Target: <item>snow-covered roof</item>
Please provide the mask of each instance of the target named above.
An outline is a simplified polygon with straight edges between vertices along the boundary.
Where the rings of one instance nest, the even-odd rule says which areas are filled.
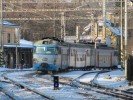
[[[19,26],[7,21],[3,21],[3,26],[7,26],[14,27],[21,27]],[[1,20],[0,23],[1,25]]]
[[[113,27],[111,24],[113,23],[109,20],[106,20],[106,24],[105,24],[107,28],[109,28],[112,33],[114,33],[114,35],[119,36],[121,35],[121,31],[120,28]],[[103,20],[99,20],[98,22],[99,26],[103,26],[104,24]],[[123,34],[124,37],[124,31],[122,32]]]
[[[33,42],[22,39],[20,39],[19,44],[17,47],[26,48],[33,48]],[[16,47],[16,45],[3,45],[6,47]]]
[[[20,39],[20,45],[33,45],[33,42],[32,41],[28,41],[23,39]]]
[[[107,20],[106,21],[106,25],[115,35],[120,36],[120,32],[121,32],[119,28],[112,27],[111,25],[111,21]]]

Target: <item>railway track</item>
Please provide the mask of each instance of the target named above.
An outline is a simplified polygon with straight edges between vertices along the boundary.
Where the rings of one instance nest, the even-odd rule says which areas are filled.
[[[86,98],[88,99],[86,100],[91,99],[97,99],[97,97],[94,95],[92,95],[94,94],[87,91],[86,90],[85,92],[82,87],[77,87],[81,90],[82,90],[84,91],[80,91],[76,92],[77,94],[81,95]],[[59,79],[59,83],[60,85],[73,87],[74,86],[70,83],[75,80],[71,79],[73,78],[64,77],[60,77]],[[50,80],[50,78],[43,77],[41,78],[47,78],[45,79]],[[95,71],[93,72],[87,72],[90,73],[95,73]],[[38,76],[36,77],[40,77],[42,76]],[[88,90],[90,90],[89,87]],[[86,72],[85,74],[87,74]],[[96,70],[96,72],[97,72],[97,71]],[[56,75],[56,74],[55,73],[55,75]],[[86,88],[87,88],[87,87],[86,86]],[[98,99],[99,99],[100,98],[98,98]]]
[[[60,84],[64,86],[66,85],[70,87],[74,87],[73,86],[81,89],[82,90],[93,91],[93,92],[105,95],[111,96],[117,98],[124,99],[122,100],[128,99],[132,100],[133,98],[131,94],[132,94],[132,91],[127,91],[105,87],[95,83],[95,81],[99,75],[99,74],[104,73],[109,71],[94,71],[92,72],[88,72],[83,74],[77,78],[73,80],[72,78],[68,77],[60,77],[60,79],[59,84]],[[51,75],[47,76],[47,74],[45,77],[41,77],[41,75],[32,74],[27,77],[26,75],[25,77],[26,79],[21,83],[22,82],[14,81],[14,79],[12,79],[6,76],[6,74],[5,74],[2,76],[6,79],[10,80],[11,84],[14,84],[18,86],[23,89],[25,89],[29,91],[33,92],[41,96],[47,100],[52,100],[54,99],[46,95],[43,94],[45,93],[40,92],[35,88],[34,88],[36,84],[41,86],[41,88],[44,84],[46,87],[53,86],[53,79]],[[84,83],[79,81],[78,79],[83,77],[89,74],[95,74],[91,81],[88,83]],[[75,92],[78,94],[86,97],[91,99],[91,98],[95,99],[97,97],[93,95],[88,92],[78,91],[80,92]],[[50,82],[46,84],[47,81],[48,81]],[[32,88],[28,86],[30,86],[31,84]],[[90,95],[90,97],[87,96]],[[33,83],[36,82],[38,83]],[[19,80],[19,77],[18,78]],[[21,78],[20,79],[21,81]],[[28,85],[25,85],[26,84]]]
[[[18,97],[11,93],[11,91],[9,91],[6,89],[4,89],[6,88],[2,86],[1,81],[0,83],[1,87],[0,85],[0,91],[2,91],[5,95],[6,96],[7,96],[12,100],[20,99]],[[10,83],[5,82],[4,84],[4,80],[3,83],[4,85],[5,83],[8,84],[12,84]]]
[[[8,99],[9,100],[15,100],[14,96],[13,96],[9,93],[3,88],[2,89],[1,82],[4,82],[4,81],[0,81],[0,92],[1,90],[0,94],[4,96],[5,98],[5,95]],[[7,82],[5,80],[5,84],[6,83],[9,83]],[[2,98],[1,97],[1,99],[2,99]]]
[[[59,88],[59,91],[57,90],[57,91],[53,90],[54,88],[52,88],[52,92],[48,93],[47,92],[43,92],[43,90],[41,89],[41,90],[39,88],[44,88],[44,91],[45,91],[45,87],[51,87],[52,86],[53,87],[53,82],[52,81],[53,81],[53,78],[49,77],[48,78],[42,78],[39,75],[36,75],[36,73],[35,74],[32,74],[27,76],[27,75],[23,76],[23,78],[18,76],[16,78],[13,79],[13,78],[10,78],[6,74],[5,75],[3,75],[3,77],[9,80],[15,84],[18,84],[21,87],[25,89],[27,89],[32,91],[44,97],[44,98],[47,98],[48,100],[53,100],[54,99],[55,100],[55,99],[58,100],[59,97],[57,95],[54,97],[54,95],[53,94],[49,95],[50,93],[54,93],[55,94],[56,92],[58,93],[60,91],[62,93],[62,91],[60,91],[61,88]],[[62,80],[62,85],[68,85],[66,87],[68,87],[69,90],[72,87],[70,86],[71,79],[68,79],[68,78],[62,78],[60,80]],[[18,82],[19,80],[24,79],[21,84],[21,82]],[[65,98],[70,98],[65,100],[69,100],[71,97],[67,97],[65,96]],[[15,81],[14,79],[17,79],[18,81]],[[83,98],[79,95],[79,97]],[[40,99],[40,100],[44,100],[44,99]],[[39,85],[36,87],[36,85]],[[79,100],[79,98],[76,99]],[[51,76],[50,74],[49,76]],[[64,98],[64,96],[62,98]],[[47,82],[49,82],[47,83]],[[72,88],[73,89],[73,87]],[[51,89],[50,90],[51,91]],[[84,97],[84,98],[86,98]],[[49,79],[49,80],[48,79]],[[60,83],[61,84],[61,83]],[[74,88],[75,89],[75,88]],[[39,90],[40,90],[40,91]],[[47,91],[47,90],[46,90]],[[67,91],[66,91],[67,92]],[[64,94],[64,93],[63,93]],[[46,94],[46,95],[45,94]],[[60,94],[59,94],[60,95]],[[78,95],[78,94],[77,94]],[[75,97],[74,97],[75,98]],[[81,100],[81,99],[80,100]]]
[[[100,89],[105,89],[107,93],[108,92],[111,92],[111,95],[113,95],[117,97],[121,97],[123,99],[128,99],[132,100],[133,98],[132,93],[133,95],[133,90],[132,92],[127,90],[123,90],[115,88],[111,88],[97,84],[95,81],[96,80],[97,80],[98,75],[102,73],[103,73],[105,72],[100,72],[98,73],[97,73],[96,77],[92,80],[92,84],[96,86],[97,87],[102,88]]]
[[[95,76],[92,80],[93,81],[91,81],[88,83],[86,83],[78,81],[78,79],[88,74],[89,74],[91,73],[86,73],[77,78],[71,83],[72,85],[73,86],[87,90],[95,91],[96,92],[107,95],[123,99],[123,100],[127,99],[125,100],[133,100],[133,95],[132,97],[133,91],[132,92],[127,90],[128,91],[117,89],[111,88],[99,85],[100,84],[95,83],[95,81],[97,78],[99,74],[109,72],[107,71],[99,71],[101,72],[97,72]]]
[[[11,98],[6,94],[2,91],[0,89],[0,100],[14,100]]]
[[[26,92],[29,94],[31,94],[31,96],[31,97],[35,97],[36,99],[49,100],[53,100],[53,99],[47,96],[36,90],[31,88],[27,85],[27,86],[24,84],[16,81],[6,76],[6,73],[5,73],[1,75],[3,76],[1,77],[5,77],[3,78],[9,81],[7,82],[6,80],[5,82],[3,81],[0,82],[2,84],[2,83],[5,84],[6,83],[8,85],[13,85],[12,86],[12,87],[10,86],[11,90],[11,91],[8,89],[4,89],[6,88],[2,85],[1,86],[0,88],[2,91],[3,92],[13,100],[20,100],[18,99],[24,100],[22,96],[22,98],[19,96],[18,95],[16,92],[13,92],[17,90],[13,90],[16,88],[14,88],[15,86],[18,90],[19,88],[19,92],[21,88],[24,94],[25,93],[26,95]],[[30,95],[28,95],[29,97]]]
[[[36,87],[36,83],[39,87],[40,84],[41,87],[46,86],[46,87],[53,86],[53,79],[51,75],[45,75],[45,77],[39,77],[42,75],[30,74],[32,75],[25,76],[25,79],[24,77],[22,78],[26,80],[23,80],[23,84],[22,85],[21,87],[26,88],[28,87],[27,86],[33,86],[32,87],[32,88],[30,87],[28,88],[38,91],[38,89],[33,88]],[[59,91],[63,89],[64,86],[66,90],[67,87],[67,91],[66,92],[70,91],[68,92],[70,93],[72,91],[76,92],[74,93],[83,97],[79,100],[82,100],[84,98],[88,99],[89,98],[91,99],[92,98],[95,99],[95,96],[91,96],[91,98],[86,95],[88,94],[89,95],[93,95],[89,93],[85,94],[87,93],[84,93],[84,90],[76,88],[71,86],[71,81],[74,79],[65,77],[60,77],[60,83],[59,83],[60,85],[59,90],[56,91]],[[38,93],[42,93],[43,95],[45,94],[41,92],[42,90]],[[55,97],[54,98],[58,100],[57,98],[58,98],[57,96]],[[25,85],[28,85],[25,87],[23,85],[27,84]],[[17,78],[20,79],[21,81],[21,78]],[[54,91],[55,93],[57,92],[55,91]],[[75,94],[74,97],[76,97]],[[72,99],[70,96],[69,99],[71,98]],[[46,82],[49,81],[48,83]],[[5,78],[7,78],[6,76]],[[33,81],[34,79],[34,83]],[[53,99],[53,97],[51,98]],[[66,100],[68,100],[67,98]],[[64,99],[64,96],[63,97]]]
[[[77,78],[73,80],[74,79],[70,79],[61,77],[60,80],[59,84],[72,86],[85,90],[96,92],[100,94],[102,94],[115,97],[116,98],[120,98],[124,100],[127,99],[133,99],[131,96],[125,94],[121,94],[120,90],[116,92],[116,89],[112,89],[105,87],[103,87],[95,83],[94,82],[98,76],[99,74],[108,72],[110,71],[91,71],[93,72],[88,72],[83,74]],[[85,83],[77,81],[78,79],[88,74],[94,74],[92,73],[96,73],[95,77],[92,79],[93,80],[89,82],[91,83]],[[85,92],[86,93],[81,92],[77,92],[78,94],[88,97],[89,94],[92,98],[96,98],[96,97],[90,94]]]

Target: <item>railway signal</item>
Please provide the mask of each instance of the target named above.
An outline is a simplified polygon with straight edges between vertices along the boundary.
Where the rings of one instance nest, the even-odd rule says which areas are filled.
[[[60,89],[59,88],[59,76],[53,76],[54,80],[54,90]]]

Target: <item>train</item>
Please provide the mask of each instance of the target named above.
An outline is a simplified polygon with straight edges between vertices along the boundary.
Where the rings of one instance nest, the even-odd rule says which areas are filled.
[[[95,44],[83,43],[70,43],[64,42],[64,41],[57,38],[50,38],[46,37],[48,38],[44,38],[41,40],[39,40],[35,42],[34,41],[33,59],[33,69],[37,70],[38,71],[56,71],[72,69],[78,69],[87,70],[91,68],[116,68],[118,64],[118,50],[115,49],[106,45],[101,44],[97,44],[96,49],[94,45]]]

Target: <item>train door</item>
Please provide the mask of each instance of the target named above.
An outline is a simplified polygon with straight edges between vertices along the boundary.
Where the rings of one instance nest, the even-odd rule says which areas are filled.
[[[68,47],[62,47],[61,52],[61,69],[66,69],[68,66]]]
[[[112,65],[112,55],[111,51],[107,50],[99,50],[97,53],[97,66],[100,67],[111,67]]]
[[[96,49],[91,49],[90,52],[90,57],[89,62],[90,60],[90,66],[96,66]]]
[[[75,67],[76,65],[76,52],[75,48],[71,47],[70,50],[70,59],[69,66],[71,67]]]
[[[91,62],[90,59],[91,61],[90,57],[91,59],[90,55],[91,56],[90,50],[88,49],[87,48],[85,55],[85,66],[91,66],[90,62],[91,63]]]
[[[75,64],[74,67],[78,66],[77,65],[76,62],[77,64],[77,57],[78,59],[77,52],[78,51],[74,50],[74,60]]]
[[[70,57],[70,47],[68,47],[67,52],[67,67],[69,67]]]
[[[70,66],[70,62],[71,52],[71,48],[69,46],[67,53],[68,61],[67,64],[69,68]]]
[[[85,53],[85,67],[87,67],[87,58],[88,50],[86,50]]]
[[[77,48],[76,51],[77,49],[76,58],[76,67],[81,68],[83,68],[85,65],[85,52],[84,48]]]
[[[63,59],[62,60],[63,56],[63,51],[61,47],[61,67],[60,67],[62,70],[62,66],[64,65],[62,65]]]
[[[62,58],[61,54],[62,56],[62,51],[61,47],[57,47],[57,52],[58,52],[56,57],[57,57],[55,61],[55,65],[59,66],[60,70],[62,67],[62,63],[61,59],[62,61],[61,56]]]

